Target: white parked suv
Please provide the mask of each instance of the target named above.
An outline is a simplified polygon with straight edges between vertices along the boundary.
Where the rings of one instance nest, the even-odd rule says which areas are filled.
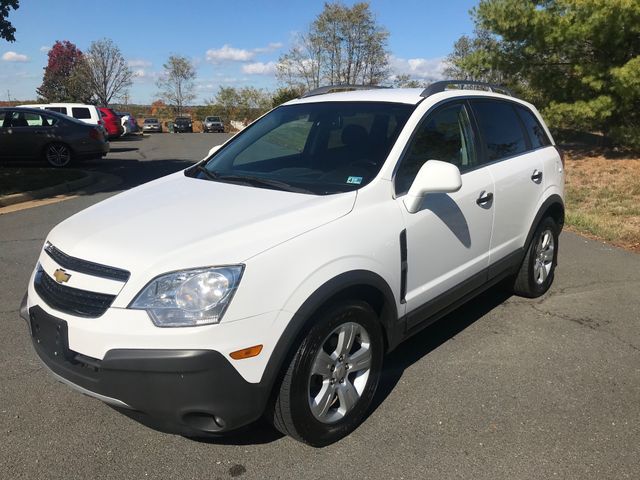
[[[516,294],[534,298],[545,293],[553,281],[563,220],[564,162],[536,108],[485,84],[464,89],[468,82],[438,82],[425,89],[359,89],[334,93],[322,88],[272,110],[192,167],[112,197],[63,221],[50,232],[30,281],[20,314],[27,320],[37,354],[59,380],[113,405],[146,413],[188,435],[228,433],[266,415],[279,430],[313,446],[327,445],[352,432],[366,416],[381,374],[384,354],[398,347],[401,342],[492,285],[506,281]]]
[[[58,112],[77,119],[86,123],[97,125],[103,125],[100,113],[95,105],[82,104],[76,103],[54,103],[50,104],[38,104],[20,105],[20,107],[35,108]]]

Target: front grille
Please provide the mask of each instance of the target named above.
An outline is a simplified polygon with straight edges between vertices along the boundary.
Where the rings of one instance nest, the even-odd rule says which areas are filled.
[[[114,267],[107,266],[70,256],[64,253],[48,242],[45,248],[45,252],[62,267],[74,270],[77,272],[99,277],[111,279],[126,282],[130,276],[130,272]]]
[[[115,298],[115,295],[92,292],[62,285],[58,283],[46,274],[40,265],[38,267],[34,281],[34,286],[37,293],[44,302],[51,307],[62,312],[83,317],[94,318],[101,316],[110,306]]]

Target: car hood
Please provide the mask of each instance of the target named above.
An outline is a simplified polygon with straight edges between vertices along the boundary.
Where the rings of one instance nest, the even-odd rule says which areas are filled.
[[[67,255],[129,270],[134,274],[142,273],[153,275],[168,271],[202,266],[240,263],[270,248],[349,213],[355,204],[356,191],[326,196],[318,196],[224,183],[192,178],[178,172],[117,195],[77,213],[54,228],[47,239]]]

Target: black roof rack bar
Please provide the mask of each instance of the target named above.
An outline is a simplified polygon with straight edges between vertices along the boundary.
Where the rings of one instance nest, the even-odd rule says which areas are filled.
[[[344,84],[342,85],[333,85],[323,86],[312,90],[303,94],[300,98],[305,98],[313,96],[320,95],[337,91],[367,90],[389,88],[385,86],[367,85],[352,85]]]
[[[421,93],[421,97],[428,97],[436,93],[444,92],[450,86],[457,86],[462,87],[465,85],[483,87],[491,92],[503,93],[513,97],[513,93],[505,87],[484,82],[465,80],[445,80],[432,83]]]

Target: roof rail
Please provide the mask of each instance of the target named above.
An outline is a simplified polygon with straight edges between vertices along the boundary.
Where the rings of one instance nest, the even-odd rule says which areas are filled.
[[[333,92],[359,90],[367,90],[376,89],[391,88],[386,86],[366,85],[356,85],[342,84],[340,85],[333,85],[323,86],[312,90],[303,94],[298,98],[305,98],[313,96],[320,95]]]
[[[458,86],[462,89],[464,85],[470,85],[479,87],[483,87],[491,92],[496,92],[505,94],[513,97],[513,93],[505,87],[484,82],[467,80],[445,80],[432,83],[428,87],[424,89],[420,96],[425,98],[437,93],[444,92],[450,86]]]

